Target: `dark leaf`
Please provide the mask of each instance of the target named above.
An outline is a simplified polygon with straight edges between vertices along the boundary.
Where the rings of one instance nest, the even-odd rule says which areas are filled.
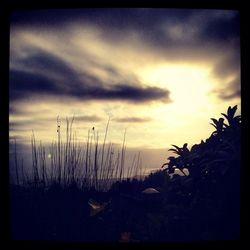
[[[172,144],[173,148],[174,147],[179,151],[181,151],[181,148],[177,146]]]
[[[175,149],[170,149],[167,151],[172,151],[177,154],[179,154],[179,152]]]
[[[218,123],[218,121],[214,118],[210,118],[214,123],[216,126]]]
[[[219,124],[222,124],[224,122],[224,118],[220,118],[219,120]]]

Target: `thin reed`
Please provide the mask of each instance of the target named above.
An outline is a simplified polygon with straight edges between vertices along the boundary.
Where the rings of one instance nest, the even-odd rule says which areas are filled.
[[[133,161],[125,171],[126,151],[126,129],[124,133],[122,145],[119,150],[111,143],[106,143],[110,122],[110,118],[108,119],[102,144],[100,144],[99,134],[94,127],[88,132],[86,141],[79,141],[76,134],[73,130],[74,117],[70,120],[66,118],[65,138],[62,137],[61,120],[57,116],[57,141],[53,141],[50,146],[46,149],[42,142],[37,145],[34,132],[32,130],[31,143],[32,169],[30,177],[24,178],[22,161],[22,184],[32,183],[34,187],[48,187],[55,183],[65,188],[75,183],[80,189],[94,189],[100,191],[107,191],[115,181],[129,180],[142,173],[140,163],[140,153],[134,156]],[[16,180],[17,184],[20,184],[18,172],[18,168],[16,148],[15,142],[15,158]]]

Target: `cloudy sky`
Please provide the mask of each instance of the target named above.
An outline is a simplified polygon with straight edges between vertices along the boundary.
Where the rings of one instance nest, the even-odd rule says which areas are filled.
[[[209,137],[214,128],[209,124],[211,116],[217,118],[231,105],[238,105],[240,113],[240,49],[239,16],[238,11],[222,10],[161,9],[86,9],[68,10],[12,11],[10,27],[10,102],[9,110],[10,139],[16,138],[19,143],[28,144],[33,129],[37,138],[47,143],[57,138],[57,115],[61,120],[61,130],[65,130],[65,118],[75,116],[74,128],[80,140],[85,141],[89,129],[95,127],[99,132],[100,140],[104,137],[106,122],[111,118],[107,140],[118,144],[122,143],[125,128],[127,148],[143,151],[148,167],[160,167],[171,144],[183,145],[186,141],[189,146]]]

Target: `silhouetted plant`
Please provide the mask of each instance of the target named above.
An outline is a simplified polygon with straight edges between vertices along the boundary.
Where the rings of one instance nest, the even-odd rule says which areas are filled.
[[[216,131],[213,132],[212,135],[221,134],[223,132],[224,128],[224,120],[223,118],[219,118],[219,120],[217,120],[213,118],[210,119],[214,122],[213,123],[209,123],[216,128]]]
[[[228,124],[224,124],[226,128],[231,127],[231,128],[235,128],[238,127],[241,121],[241,116],[239,115],[235,116],[236,111],[237,109],[237,105],[235,105],[232,109],[230,105],[227,111],[227,114],[222,113],[222,114],[227,120]]]
[[[177,168],[182,171],[184,168],[188,168],[192,177],[199,178],[202,176],[206,177],[212,173],[214,174],[225,173],[230,167],[230,161],[239,161],[240,138],[240,134],[238,133],[240,129],[241,119],[241,115],[235,116],[235,114],[237,109],[237,105],[232,108],[228,107],[227,114],[221,113],[227,120],[228,124],[224,124],[224,118],[219,118],[217,121],[214,117],[210,119],[214,122],[210,124],[216,128],[216,129],[209,138],[204,143],[203,139],[200,144],[195,144],[189,152],[186,142],[182,148],[175,145],[171,145],[175,148],[168,150],[176,153],[178,157],[169,156],[169,162],[164,163],[162,167],[166,167],[165,171],[169,174],[173,174]]]
[[[189,148],[188,150],[187,145],[189,144],[185,143],[182,148],[179,147],[175,145],[171,145],[176,148],[174,149],[169,149],[169,151],[172,151],[183,158],[183,159],[188,155],[189,151]]]

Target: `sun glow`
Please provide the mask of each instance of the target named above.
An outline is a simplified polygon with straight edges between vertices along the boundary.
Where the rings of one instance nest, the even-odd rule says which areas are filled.
[[[171,99],[175,108],[180,108],[188,112],[193,112],[200,109],[203,105],[207,105],[208,101],[208,95],[212,87],[211,80],[209,76],[210,69],[208,67],[195,65],[196,66],[191,65],[191,66],[183,64],[174,65],[170,64],[165,64],[157,67],[148,67],[143,69],[139,71],[140,78],[145,82],[148,82],[150,85],[155,84],[156,86],[166,88],[170,90],[171,94]]]
[[[206,138],[210,133],[207,115],[214,112],[215,108],[210,96],[211,90],[215,84],[210,76],[210,68],[203,65],[169,64],[164,64],[154,67],[146,67],[138,70],[140,79],[146,84],[158,86],[159,87],[168,89],[170,92],[171,103],[156,103],[151,109],[150,115],[157,121],[153,125],[152,129],[157,128],[162,132],[162,136],[160,140],[158,137],[159,145],[163,146],[166,141],[170,141],[178,143],[183,140],[192,138],[191,143],[199,141],[202,138]]]
[[[171,64],[163,64],[158,66],[142,68],[139,72],[139,76],[143,82],[163,88],[170,90],[170,98],[172,102],[165,105],[162,103],[157,103],[153,115],[167,121],[168,123],[168,127],[173,127],[177,128],[179,126],[187,125],[194,113],[196,118],[198,119],[206,113],[206,116],[215,108],[211,99],[210,93],[214,85],[214,81],[210,76],[210,68],[204,65]]]

